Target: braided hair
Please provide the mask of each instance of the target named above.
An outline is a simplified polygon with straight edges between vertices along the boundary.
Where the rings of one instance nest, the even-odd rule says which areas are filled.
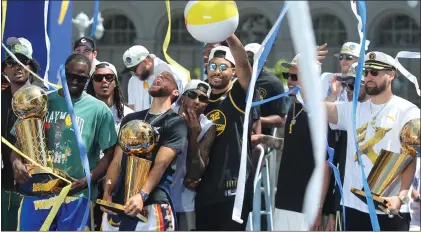
[[[113,98],[113,102],[116,106],[117,111],[117,115],[121,120],[124,116],[124,109],[125,101],[117,76],[116,76],[115,80],[114,80],[116,84],[114,91]],[[92,77],[91,77],[88,84],[86,92],[96,98],[96,95],[94,90]],[[95,70],[99,68],[103,68],[107,66],[104,66],[106,65],[100,64],[95,67]]]

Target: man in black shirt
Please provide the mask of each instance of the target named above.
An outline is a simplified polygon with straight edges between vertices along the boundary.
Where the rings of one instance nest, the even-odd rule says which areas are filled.
[[[315,166],[312,145],[312,141],[310,133],[308,115],[302,104],[298,102],[294,94],[292,94],[293,102],[289,110],[285,126],[285,130],[284,147],[280,164],[278,177],[277,190],[275,197],[275,201],[274,226],[275,230],[309,230],[305,216],[302,212],[303,208],[304,199],[307,187]],[[287,78],[289,90],[295,88],[298,84],[298,71],[297,67],[299,56],[298,54],[290,63],[282,63],[284,67],[289,69],[289,73],[283,73],[284,78]],[[321,199],[314,199],[314,206],[319,208],[318,218],[311,230],[320,230],[321,223],[321,214],[330,176],[326,175],[324,179],[323,188]],[[328,173],[329,169],[326,162],[325,173]]]
[[[146,182],[141,189],[139,193],[128,200],[125,204],[125,214],[121,216],[120,230],[142,231],[147,230],[174,230],[177,228],[175,224],[175,215],[170,196],[170,186],[172,182],[177,156],[182,153],[187,146],[187,126],[184,120],[176,113],[171,108],[171,104],[175,102],[183,88],[181,79],[172,71],[169,65],[163,63],[155,67],[157,75],[152,85],[149,89],[149,93],[153,98],[152,104],[150,109],[130,114],[123,118],[120,128],[123,128],[125,124],[133,120],[142,120],[152,125],[159,133],[159,141],[152,151],[152,156],[153,164],[149,172]],[[125,173],[127,158],[123,153],[122,147],[117,146],[115,150],[114,158],[108,170],[106,178],[106,185],[104,191],[104,200],[111,201],[111,194],[114,187],[121,172],[123,176],[121,183],[125,183]],[[144,207],[148,212],[148,222],[144,223],[133,217],[141,212]],[[121,185],[117,192],[125,191]],[[114,213],[104,209],[108,213],[112,214]],[[124,199],[120,199],[121,204]]]
[[[285,123],[285,116],[287,111],[286,109],[285,98],[281,98],[274,100],[260,106],[261,115],[260,119],[262,127],[262,134],[269,135],[273,135],[273,127],[282,127]],[[284,93],[284,87],[280,79],[273,74],[269,72],[264,69],[262,69],[260,73],[256,82],[256,88],[259,93],[261,100],[266,99]],[[259,49],[261,45],[256,43],[252,43],[245,46],[245,49],[248,55],[248,58],[251,66],[253,67],[254,55]]]
[[[16,139],[10,132],[17,118],[12,109],[11,105],[13,94],[22,87],[30,84],[30,73],[26,70],[11,57],[6,52],[6,58],[1,62],[2,75],[6,75],[10,82],[6,88],[1,93],[2,108],[1,112],[2,118],[2,125],[1,136],[3,137],[12,144],[15,144]],[[17,230],[17,215],[20,202],[20,196],[12,191],[15,190],[13,172],[10,157],[12,150],[6,144],[2,143],[1,148],[2,164],[1,177],[2,199],[2,221],[1,230]],[[17,58],[21,63],[25,64],[27,68],[36,73],[38,70],[38,64],[32,56],[32,47],[29,41],[24,38],[7,38],[7,44],[8,48]]]
[[[243,130],[246,93],[251,79],[252,70],[247,58],[246,52],[242,44],[236,36],[232,35],[227,40],[229,47],[223,46],[219,46],[211,50],[207,67],[207,71],[209,83],[212,88],[212,93],[207,107],[204,113],[216,126],[216,132],[217,136],[212,146],[207,167],[197,190],[195,205],[196,213],[196,230],[245,230],[248,214],[251,208],[252,184],[251,165],[251,148],[250,139],[252,126],[249,125],[247,144],[248,163],[247,164],[247,178],[248,185],[246,185],[242,215],[244,223],[240,224],[232,220],[232,214],[239,172]],[[237,80],[231,81],[232,76],[238,76]]]

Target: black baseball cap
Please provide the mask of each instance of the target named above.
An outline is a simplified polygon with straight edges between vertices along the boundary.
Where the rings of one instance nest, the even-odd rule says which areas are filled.
[[[76,40],[74,44],[73,49],[74,51],[77,47],[81,46],[85,46],[94,51],[96,50],[96,46],[95,41],[88,37],[82,37],[77,40]]]

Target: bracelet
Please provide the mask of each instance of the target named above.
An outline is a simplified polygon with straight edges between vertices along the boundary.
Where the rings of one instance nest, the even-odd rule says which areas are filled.
[[[149,195],[149,194],[142,190],[139,191],[141,192],[139,192],[142,198],[143,202],[144,202],[148,199]]]

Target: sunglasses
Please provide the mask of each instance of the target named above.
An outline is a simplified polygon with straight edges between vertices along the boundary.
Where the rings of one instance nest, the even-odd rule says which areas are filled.
[[[5,63],[8,67],[13,67],[17,65],[19,65],[19,63],[13,59],[8,59],[10,60],[6,60]],[[25,65],[29,65],[30,61],[29,59],[19,59],[20,62]]]
[[[107,82],[111,82],[115,80],[115,75],[113,74],[94,74],[92,77],[92,79],[96,82],[102,82],[103,78],[104,80],[104,77]]]
[[[284,79],[288,80],[288,78],[291,78],[292,81],[297,81],[298,79],[297,74],[292,74],[287,72],[283,72],[282,75]]]
[[[219,66],[219,68],[221,72],[226,71],[229,67],[228,65],[224,64],[216,65],[218,64],[213,63],[209,63],[209,65],[208,66],[211,71],[215,71]]]
[[[348,90],[354,91],[354,87],[355,87],[354,83],[349,83],[345,86],[348,88],[350,89]],[[365,84],[364,81],[361,81],[361,85],[364,85]]]
[[[88,76],[77,74],[66,72],[66,79],[71,82],[73,82],[75,79],[78,83],[79,84],[85,84],[89,78]]]
[[[342,54],[340,55],[339,56],[339,60],[347,59],[345,60],[349,61],[351,60],[355,57],[351,55],[346,55]]]
[[[186,96],[191,99],[194,100],[197,98],[198,98],[200,102],[204,103],[208,103],[209,100],[207,96],[203,95],[199,95],[197,92],[193,91],[187,91],[182,95]]]
[[[368,74],[369,73],[373,76],[378,76],[380,70],[381,71],[393,71],[390,69],[383,69],[379,70],[373,69],[365,69],[363,73],[364,76],[366,77]]]

